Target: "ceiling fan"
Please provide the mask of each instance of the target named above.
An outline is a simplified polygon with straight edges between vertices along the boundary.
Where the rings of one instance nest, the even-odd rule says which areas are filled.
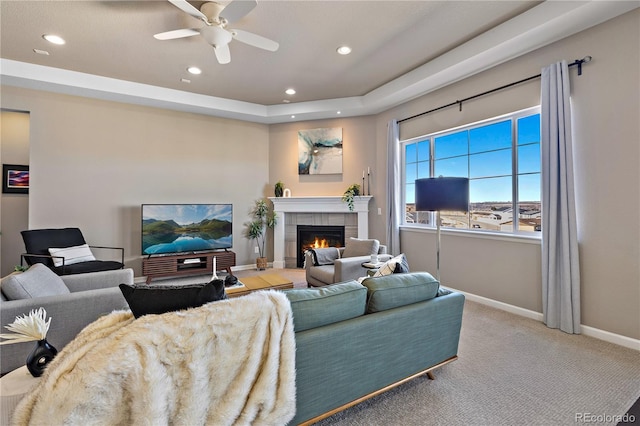
[[[270,51],[275,51],[280,47],[277,42],[247,31],[235,29],[226,29],[227,25],[240,19],[250,12],[257,4],[257,0],[232,0],[228,5],[224,6],[214,2],[205,2],[199,10],[185,0],[167,0],[172,4],[189,15],[203,21],[207,25],[199,29],[181,29],[155,34],[154,38],[161,40],[169,40],[200,35],[213,47],[217,59],[220,64],[226,64],[230,62],[230,52],[228,44],[234,39],[249,45]]]

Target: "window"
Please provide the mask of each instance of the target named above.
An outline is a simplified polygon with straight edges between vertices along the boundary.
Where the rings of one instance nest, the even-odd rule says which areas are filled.
[[[540,174],[540,108],[536,107],[485,121],[401,142],[404,203],[405,207],[405,224],[424,224],[435,226],[435,215],[431,212],[415,212],[415,180],[420,178],[444,176],[453,177],[468,177],[470,181],[470,212],[441,212],[442,227],[472,229],[510,233],[541,232]]]

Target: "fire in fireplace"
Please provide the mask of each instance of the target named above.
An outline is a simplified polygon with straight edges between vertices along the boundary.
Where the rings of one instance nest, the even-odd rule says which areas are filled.
[[[308,249],[332,247],[343,247],[345,243],[345,230],[344,226],[310,225],[297,225],[297,267],[303,267],[304,263],[304,254]]]

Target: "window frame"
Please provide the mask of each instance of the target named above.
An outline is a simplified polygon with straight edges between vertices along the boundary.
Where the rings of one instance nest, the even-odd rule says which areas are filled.
[[[425,142],[429,143],[429,177],[433,177],[435,170],[435,139],[466,130],[467,131],[507,120],[511,120],[511,173],[511,208],[518,213],[514,215],[512,230],[506,231],[472,228],[462,228],[442,227],[442,230],[459,233],[486,234],[499,237],[508,237],[512,236],[530,238],[537,240],[541,238],[542,231],[528,231],[520,229],[519,196],[520,176],[536,174],[542,175],[541,165],[539,172],[527,172],[519,173],[519,166],[518,155],[519,147],[533,144],[536,142],[518,143],[518,131],[519,119],[529,116],[541,114],[541,106],[531,107],[494,117],[440,131],[405,139],[399,141],[400,152],[401,206],[403,214],[400,226],[405,227],[424,229],[435,229],[435,212],[425,212],[421,213],[423,219],[426,215],[426,223],[407,222],[407,186],[410,182],[406,180],[407,167],[406,146],[414,143]],[[416,162],[411,164],[415,164],[417,173],[417,165],[421,162],[416,155]],[[472,153],[467,152],[467,163]],[[470,212],[467,212],[467,220],[470,227],[469,216]],[[540,204],[542,201],[542,192],[540,188]],[[416,174],[416,178],[426,177]],[[537,143],[542,144],[540,139]]]

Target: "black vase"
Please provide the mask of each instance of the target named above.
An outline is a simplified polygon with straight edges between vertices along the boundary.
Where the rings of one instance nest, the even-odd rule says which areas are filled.
[[[48,343],[46,339],[38,341],[32,352],[27,356],[26,365],[30,373],[35,377],[40,377],[43,373],[46,367],[58,353],[57,349]]]

